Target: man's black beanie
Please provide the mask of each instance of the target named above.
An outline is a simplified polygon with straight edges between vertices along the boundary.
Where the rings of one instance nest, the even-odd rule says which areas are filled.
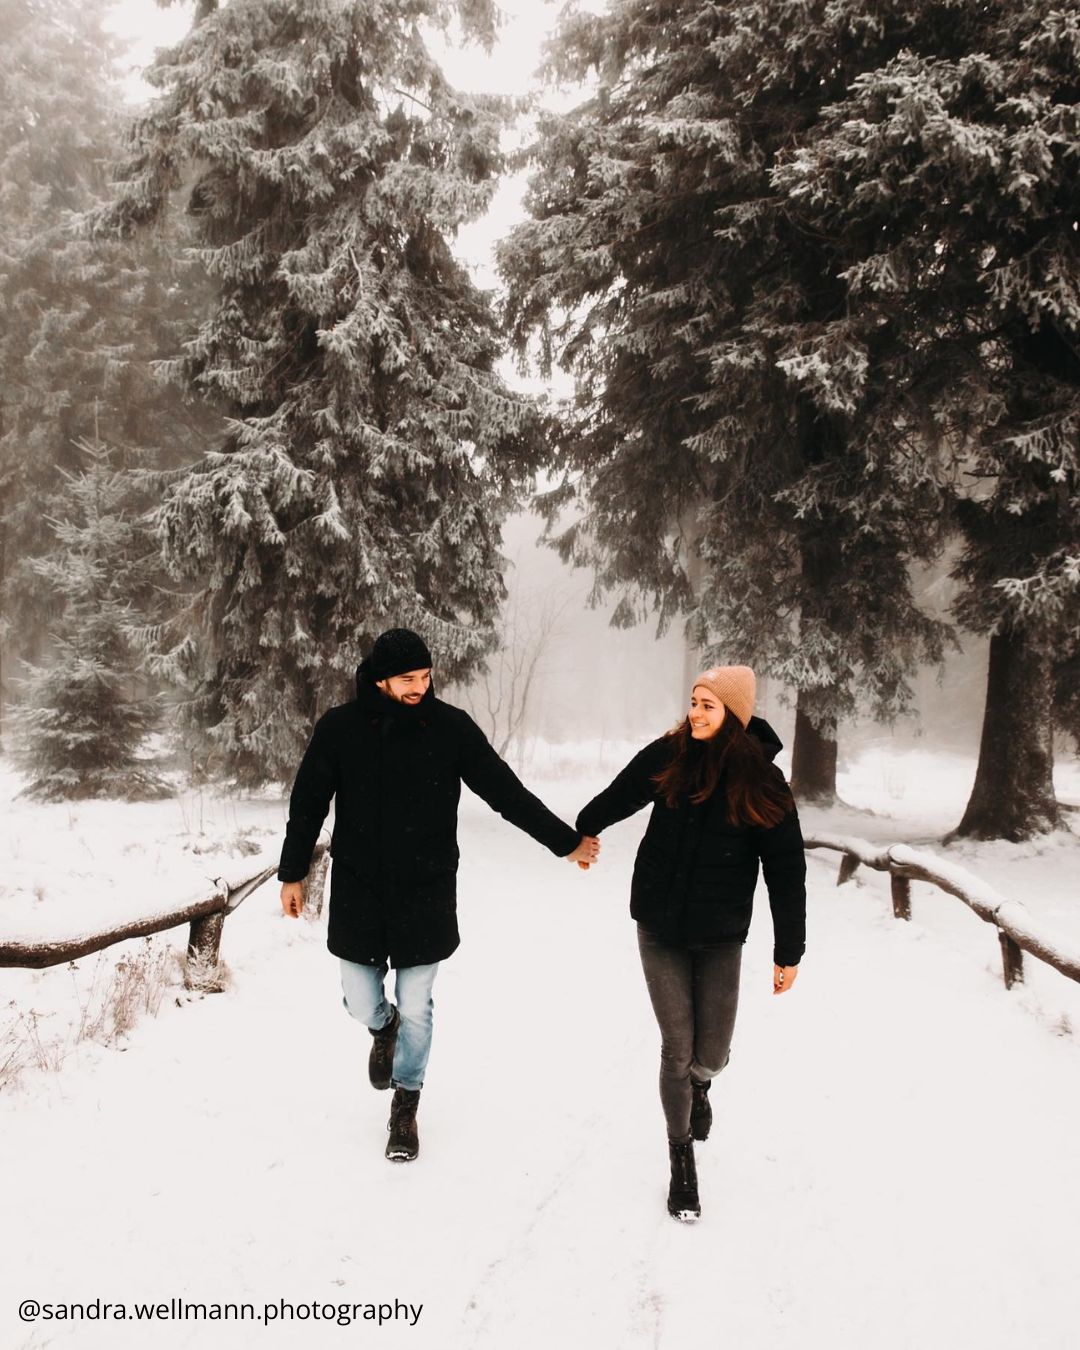
[[[429,649],[421,637],[409,629],[395,628],[384,632],[377,638],[370,653],[361,666],[361,670],[373,681],[380,681],[403,673],[433,667],[433,662]]]

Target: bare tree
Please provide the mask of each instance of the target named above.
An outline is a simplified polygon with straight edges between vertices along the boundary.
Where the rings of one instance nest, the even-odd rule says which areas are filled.
[[[521,591],[513,588],[501,631],[500,647],[488,659],[484,670],[468,684],[457,687],[457,697],[484,730],[500,755],[504,756],[512,742],[521,741],[528,715],[535,705],[536,679],[552,649],[562,636],[564,615],[571,598],[561,587],[549,587],[544,590]]]

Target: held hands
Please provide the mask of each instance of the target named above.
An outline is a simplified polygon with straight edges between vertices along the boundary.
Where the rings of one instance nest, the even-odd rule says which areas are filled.
[[[303,909],[304,901],[304,888],[302,882],[286,882],[282,884],[280,895],[283,912],[288,917],[298,917]]]
[[[590,836],[582,836],[578,845],[570,854],[566,855],[566,860],[572,863],[576,863],[583,870],[587,871],[592,864],[597,862],[600,849],[600,842],[598,838]]]
[[[283,912],[288,917],[296,918],[301,914],[304,904],[304,890],[302,882],[284,882],[281,888],[280,896]],[[578,845],[567,857],[567,861],[578,864],[582,870],[586,870],[599,859],[600,842],[596,837],[583,836]]]
[[[797,977],[798,971],[798,966],[782,966],[774,965],[773,970],[773,995],[781,994],[791,989]]]

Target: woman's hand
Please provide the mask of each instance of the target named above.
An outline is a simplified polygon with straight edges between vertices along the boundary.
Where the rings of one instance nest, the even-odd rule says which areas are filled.
[[[798,971],[798,966],[782,966],[774,965],[773,970],[773,994],[781,994],[791,989],[797,977]]]

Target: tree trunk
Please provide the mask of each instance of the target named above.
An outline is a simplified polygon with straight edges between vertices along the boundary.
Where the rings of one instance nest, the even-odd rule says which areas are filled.
[[[796,799],[830,806],[836,802],[837,723],[835,713],[821,714],[821,703],[830,691],[816,688],[799,688],[797,697],[791,784]],[[830,631],[835,627],[833,585],[842,568],[840,548],[835,535],[821,532],[820,526],[808,526],[800,539],[802,580],[801,619],[804,628],[817,622]]]
[[[975,783],[956,836],[981,839],[1002,839],[1018,842],[1053,829],[1061,822],[1053,786],[1052,708],[1052,661],[1048,650],[1030,638],[1023,628],[1016,627],[991,637],[985,709]]]
[[[836,800],[837,740],[835,717],[828,717],[815,723],[810,714],[814,698],[814,691],[800,690],[797,699],[791,782],[792,791],[798,801],[826,805],[834,804]]]

